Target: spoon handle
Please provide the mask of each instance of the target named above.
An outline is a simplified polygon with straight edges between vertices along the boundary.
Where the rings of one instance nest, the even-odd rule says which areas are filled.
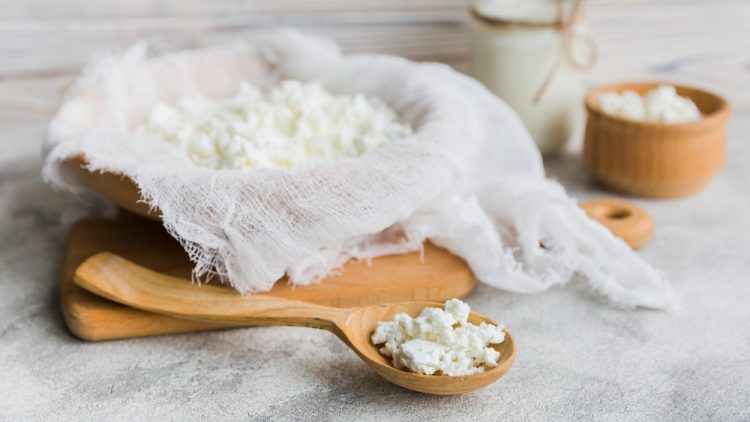
[[[122,304],[148,311],[188,319],[252,325],[278,325],[311,327],[325,329],[339,335],[351,310],[329,307],[260,294],[244,295],[227,288],[208,284],[198,285],[188,283],[183,279],[162,274],[143,267],[115,254],[104,252],[88,258],[76,270],[73,278],[76,284],[93,293]]]

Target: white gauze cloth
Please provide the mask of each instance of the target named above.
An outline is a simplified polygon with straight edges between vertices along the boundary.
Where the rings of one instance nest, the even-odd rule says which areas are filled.
[[[91,196],[62,162],[83,152],[90,169],[124,173],[136,181],[146,202],[160,210],[164,226],[181,243],[195,265],[195,277],[217,275],[242,293],[267,291],[286,273],[298,286],[316,282],[351,258],[364,259],[419,250],[427,239],[463,258],[480,281],[512,292],[536,293],[581,275],[596,290],[623,307],[667,308],[674,303],[673,292],[662,276],[604,227],[588,218],[558,183],[545,179],[540,154],[515,113],[476,81],[443,65],[381,55],[343,55],[334,43],[288,30],[259,33],[243,45],[187,51],[148,58],[141,44],[120,55],[105,57],[90,65],[51,123],[45,148],[44,178],[54,186]],[[362,156],[322,165],[290,169],[215,170],[197,167],[171,145],[134,132],[156,102],[170,102],[191,93],[219,99],[235,94],[244,80],[266,89],[285,79],[318,80],[334,94],[364,93],[382,98],[413,126],[415,134]]]

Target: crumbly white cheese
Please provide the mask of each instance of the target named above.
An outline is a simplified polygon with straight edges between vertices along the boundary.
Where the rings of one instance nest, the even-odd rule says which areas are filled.
[[[380,322],[371,338],[374,345],[384,344],[380,351],[384,355],[392,358],[393,365],[398,369],[407,368],[417,374],[459,376],[484,372],[486,367],[496,367],[500,353],[489,345],[502,343],[505,339],[504,325],[497,326],[482,322],[479,326],[468,322],[469,305],[457,299],[452,299],[445,302],[445,310],[438,308],[424,308],[416,319],[404,313],[397,314],[392,321]]]
[[[383,145],[411,134],[411,127],[399,121],[395,112],[379,99],[364,95],[332,95],[320,83],[286,80],[265,93],[249,83],[243,83],[239,92],[232,98],[218,101],[199,96],[180,98],[175,105],[158,104],[152,109],[146,123],[139,131],[175,145],[197,165],[217,169],[288,168],[325,163],[344,158],[358,156]]]
[[[692,100],[678,95],[674,86],[662,85],[642,96],[630,89],[621,93],[609,92],[601,94],[598,100],[603,110],[607,113],[638,120],[671,123],[685,122],[699,120],[702,116],[700,111]]]

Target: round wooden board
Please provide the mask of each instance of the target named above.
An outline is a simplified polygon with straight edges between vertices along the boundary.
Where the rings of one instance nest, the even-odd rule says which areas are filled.
[[[159,222],[147,220],[124,212],[117,220],[90,219],[81,221],[71,230],[61,274],[61,302],[67,325],[76,336],[88,340],[106,340],[223,328],[229,325],[178,319],[129,308],[87,292],[73,283],[72,277],[78,265],[87,258],[99,252],[112,252],[146,267],[167,274],[184,278],[186,283],[190,283],[191,263],[178,242],[168,235]],[[350,307],[401,301],[434,301],[441,302],[454,297],[464,297],[472,291],[476,284],[474,276],[464,261],[444,250],[428,243],[421,258],[419,253],[388,256],[374,259],[369,262],[350,262],[345,265],[341,274],[328,277],[318,284],[304,287],[293,287],[282,278],[271,291],[263,294],[338,307]]]

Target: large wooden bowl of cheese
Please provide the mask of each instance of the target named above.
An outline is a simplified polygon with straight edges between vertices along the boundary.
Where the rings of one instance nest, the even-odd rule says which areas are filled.
[[[102,195],[124,209],[145,217],[156,220],[160,220],[160,213],[158,209],[150,207],[149,205],[141,200],[141,195],[140,190],[136,183],[126,175],[108,172],[90,171],[86,168],[86,161],[85,156],[80,155],[66,161],[66,164],[82,183],[92,190]]]

